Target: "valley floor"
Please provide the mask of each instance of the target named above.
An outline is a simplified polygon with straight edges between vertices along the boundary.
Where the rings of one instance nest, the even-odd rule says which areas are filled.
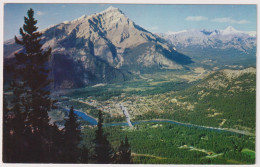
[[[255,135],[255,68],[248,70],[232,70],[212,71],[208,72],[205,70],[197,69],[192,72],[165,72],[141,75],[134,80],[117,84],[101,84],[90,87],[59,92],[59,106],[64,107],[74,106],[80,112],[97,119],[98,110],[103,111],[106,131],[110,134],[110,140],[116,148],[126,135],[132,147],[132,154],[134,163],[185,164],[250,164],[254,163]],[[66,116],[66,112],[62,112],[58,109],[50,114],[53,119],[57,121],[61,120]],[[120,105],[124,105],[129,112],[133,127],[127,127],[125,115]],[[87,126],[83,126],[83,130],[86,136],[86,142],[90,141],[91,135],[95,128]],[[83,125],[88,123],[81,119]],[[229,75],[230,72],[237,75]]]

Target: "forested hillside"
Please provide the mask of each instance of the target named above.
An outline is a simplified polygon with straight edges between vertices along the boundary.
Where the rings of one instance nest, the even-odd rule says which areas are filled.
[[[214,73],[203,79],[195,85],[181,91],[168,93],[164,102],[166,104],[164,112],[158,113],[156,111],[152,113],[152,112],[139,116],[141,119],[154,117],[155,118],[164,118],[176,120],[183,122],[196,124],[199,125],[236,129],[243,130],[254,133],[255,129],[256,91],[256,69],[252,67],[241,70],[222,70]]]

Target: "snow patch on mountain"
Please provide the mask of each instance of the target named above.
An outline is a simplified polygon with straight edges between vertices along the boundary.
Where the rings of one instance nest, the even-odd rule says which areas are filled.
[[[256,31],[240,31],[231,26],[229,26],[223,30],[211,30],[205,29],[199,30],[195,29],[187,30],[183,30],[175,32],[173,31],[166,32],[164,35],[174,35],[178,34],[189,33],[193,32],[194,34],[200,32],[204,33],[204,35],[212,35],[210,36],[219,35],[223,35],[238,34],[236,35],[241,34],[246,34],[252,36],[256,36]]]
[[[221,31],[223,35],[230,34],[234,34],[239,33],[241,32],[237,30],[231,26],[228,26],[227,28]]]

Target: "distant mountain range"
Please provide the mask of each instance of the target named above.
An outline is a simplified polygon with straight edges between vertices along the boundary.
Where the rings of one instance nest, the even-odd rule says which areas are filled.
[[[117,8],[110,7],[102,12],[87,16],[87,14],[75,20],[65,22],[52,26],[41,31],[43,34],[42,38],[43,48],[51,47],[53,56],[52,63],[52,73],[54,80],[54,88],[67,88],[78,87],[100,83],[108,83],[126,80],[131,76],[131,72],[135,72],[162,69],[182,69],[184,65],[192,63],[192,60],[187,56],[176,51],[169,45],[167,41],[148,31],[137,25],[127,17]],[[13,62],[14,53],[23,49],[14,43],[14,39],[4,42],[4,49],[5,63]]]
[[[214,60],[216,64],[224,64],[228,63],[233,64],[240,62],[251,65],[256,63],[256,31],[240,31],[230,26],[223,30],[205,30],[207,29],[199,30],[185,30],[177,32],[170,32],[163,34],[157,34],[162,37],[168,41],[173,45],[176,50],[192,57],[195,61],[200,62],[204,58],[204,62],[207,58],[210,62],[209,64],[213,64]]]
[[[221,49],[233,48],[237,49],[246,53],[248,49],[251,49],[256,46],[256,32],[254,31],[246,32],[248,31],[239,31],[234,28],[230,26],[223,30],[212,30],[214,31],[204,29],[202,30],[186,30],[178,32],[169,32],[161,35],[168,40],[174,45],[177,47],[185,47],[196,46],[201,48],[205,48],[209,47]]]

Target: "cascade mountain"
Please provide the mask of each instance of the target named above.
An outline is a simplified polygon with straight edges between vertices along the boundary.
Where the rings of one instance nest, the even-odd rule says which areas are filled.
[[[54,25],[41,31],[42,37],[43,48],[51,47],[53,57],[51,61],[52,70],[51,74],[54,81],[54,89],[79,87],[101,83],[108,83],[128,80],[133,72],[145,71],[161,69],[182,69],[184,65],[192,63],[191,58],[174,50],[167,41],[148,31],[137,25],[132,21],[126,17],[124,13],[115,7],[110,7],[102,12],[93,14],[89,16],[85,15],[77,19]],[[14,63],[14,53],[18,51],[23,52],[22,48],[15,44],[14,40],[9,40],[4,43],[4,49],[5,63],[8,64]]]

